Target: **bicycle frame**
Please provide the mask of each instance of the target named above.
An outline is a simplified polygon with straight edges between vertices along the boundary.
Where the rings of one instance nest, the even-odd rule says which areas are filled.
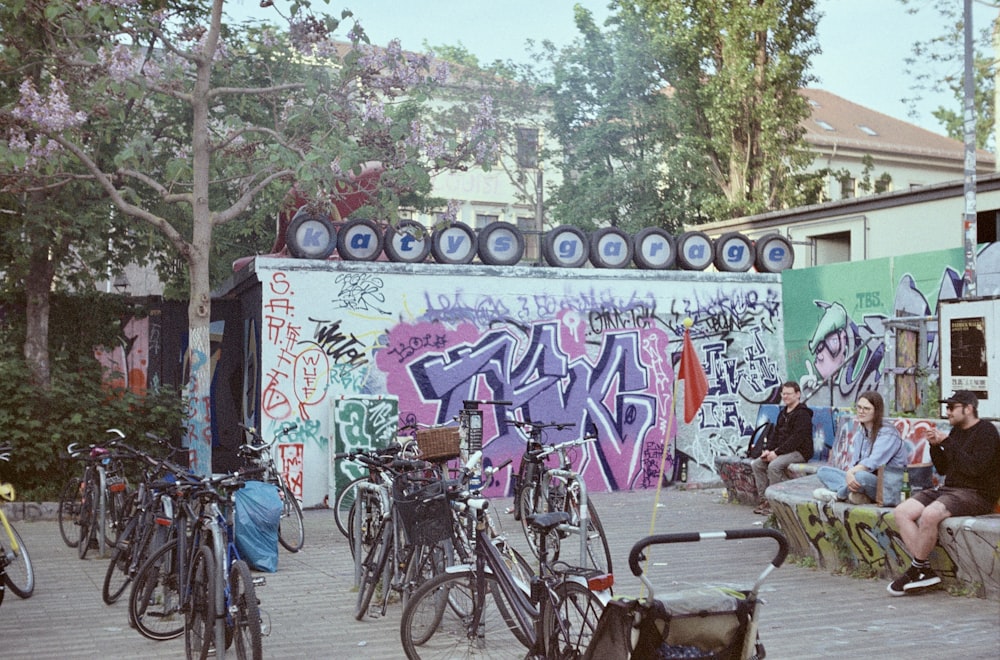
[[[391,496],[388,485],[384,483],[363,482],[358,484],[358,497],[355,502],[361,502],[364,494],[377,498],[380,506],[380,514],[379,525],[391,524]],[[360,587],[363,564],[365,557],[363,550],[363,533],[362,529],[364,518],[364,506],[355,506],[354,517],[355,515],[354,526],[355,533],[353,538],[355,563],[355,588]]]
[[[556,528],[562,532],[578,535],[580,540],[580,561],[579,566],[586,566],[588,562],[588,537],[587,532],[589,520],[589,509],[586,485],[580,475],[570,469],[558,468],[552,468],[544,471],[540,479],[542,497],[547,502],[549,495],[549,491],[553,478],[559,478],[565,480],[566,497],[574,496],[578,498],[579,519],[575,525],[570,522],[561,524]],[[571,491],[575,486],[576,494],[571,496]]]

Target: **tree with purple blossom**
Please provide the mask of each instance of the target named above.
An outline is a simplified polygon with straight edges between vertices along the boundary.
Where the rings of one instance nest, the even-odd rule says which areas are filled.
[[[211,315],[211,271],[214,239],[223,226],[238,224],[263,205],[274,207],[293,184],[319,207],[329,207],[366,163],[378,162],[385,171],[368,207],[376,217],[394,222],[401,199],[428,195],[430,175],[436,170],[491,164],[494,135],[489,99],[478,99],[463,125],[445,120],[426,106],[432,90],[442,76],[429,57],[407,53],[396,41],[381,49],[371,46],[359,22],[347,10],[337,18],[312,13],[309,2],[294,3],[287,33],[260,24],[228,25],[222,0],[149,2],[142,0],[30,0],[6,9],[6,18],[42,26],[42,38],[19,46],[21,81],[5,76],[8,90],[19,89],[0,111],[0,173],[6,191],[28,193],[62,178],[101,192],[113,206],[115,217],[128,218],[132,225],[154,228],[180,260],[188,285],[189,348],[187,394],[201,423],[207,423],[210,373],[209,326]],[[208,437],[188,437],[199,471],[211,470]],[[346,29],[346,44],[334,39]]]

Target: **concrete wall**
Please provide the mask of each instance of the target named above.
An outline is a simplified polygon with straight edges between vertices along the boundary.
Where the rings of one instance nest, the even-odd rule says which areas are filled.
[[[511,408],[485,411],[484,448],[489,462],[519,457],[525,441],[503,416],[576,423],[576,428],[548,435],[549,442],[577,438],[585,428],[595,427],[601,440],[576,457],[591,490],[655,487],[664,444],[673,449],[675,376],[685,317],[693,319],[692,338],[708,375],[709,394],[693,424],[680,426],[675,449],[690,457],[689,480],[714,480],[714,456],[736,452],[752,428],[760,403],[771,400],[785,376],[781,290],[778,275],[535,268],[343,262],[258,258],[252,268],[261,289],[260,316],[249,322],[244,390],[249,393],[245,419],[259,419],[266,438],[283,425],[299,424],[282,453],[301,474],[301,491],[306,505],[319,504],[328,493],[333,401],[382,395],[397,401],[400,419],[429,424],[450,424],[466,398],[512,400]],[[509,492],[510,470],[501,474],[492,493]]]

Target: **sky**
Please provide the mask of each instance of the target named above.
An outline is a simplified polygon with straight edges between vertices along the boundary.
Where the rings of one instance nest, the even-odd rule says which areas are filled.
[[[904,62],[914,42],[940,34],[942,20],[931,10],[932,0],[916,0],[910,4],[922,10],[910,16],[899,0],[818,0],[818,8],[823,14],[817,30],[822,53],[813,59],[812,73],[819,79],[811,85],[877,111],[939,133],[944,132],[930,112],[942,104],[961,111],[950,95],[928,96],[917,108],[915,118],[903,99],[912,95],[912,81],[904,72]],[[334,15],[347,6],[361,22],[374,45],[383,45],[398,37],[405,49],[421,51],[425,41],[433,46],[462,44],[483,63],[497,59],[527,61],[526,39],[547,40],[564,46],[576,38],[572,7],[577,2],[592,11],[600,24],[608,15],[607,0],[330,0],[329,5],[313,0],[313,6]],[[259,0],[233,0],[227,4],[227,12],[261,19],[276,18],[275,9],[259,9]],[[978,4],[972,25],[978,31],[997,13]],[[275,0],[273,6],[287,15],[288,0]]]

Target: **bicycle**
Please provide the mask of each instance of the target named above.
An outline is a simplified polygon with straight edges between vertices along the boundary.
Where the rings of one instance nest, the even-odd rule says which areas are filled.
[[[130,613],[140,633],[152,639],[163,640],[184,635],[187,657],[207,658],[214,650],[216,657],[223,657],[227,648],[234,644],[237,657],[259,659],[262,654],[263,624],[255,587],[266,584],[263,578],[253,578],[245,561],[240,558],[232,535],[233,513],[233,493],[244,485],[240,475],[228,475],[194,482],[189,475],[184,475],[185,481],[177,483],[176,493],[181,506],[177,509],[176,528],[183,531],[190,524],[190,535],[182,533],[151,555],[139,571],[130,594]]]
[[[135,577],[145,560],[173,535],[173,501],[167,490],[177,483],[172,473],[185,472],[182,468],[125,445],[119,446],[146,464],[142,477],[129,505],[131,512],[114,544],[102,588],[102,597],[105,603],[110,605],[117,601]],[[163,472],[167,473],[162,480],[156,480],[155,476]]]
[[[580,538],[580,566],[589,566],[611,574],[613,566],[607,537],[597,512],[587,493],[586,485],[581,475],[573,470],[569,449],[596,441],[596,437],[591,436],[547,446],[542,439],[546,429],[565,430],[576,425],[569,423],[542,423],[526,421],[508,420],[512,425],[527,431],[529,439],[519,467],[514,492],[514,516],[520,520],[529,546],[536,555],[539,544],[536,530],[528,524],[529,514],[547,511],[567,511],[570,519],[551,532],[548,542],[553,548],[554,559],[560,558],[561,540],[572,534]],[[546,465],[548,457],[554,454],[559,458],[558,467],[550,468]]]
[[[101,557],[106,556],[108,547],[114,542],[123,526],[127,508],[128,486],[120,456],[106,447],[93,445],[83,449],[72,443],[67,448],[68,457],[86,462],[83,478],[78,481],[72,478],[63,489],[59,512],[59,521],[61,533],[65,542],[70,537],[69,528],[70,521],[78,527],[75,544],[67,544],[77,548],[79,558],[84,559],[91,548],[96,546]],[[78,490],[79,505],[71,505],[67,502],[75,498],[71,488],[75,486]],[[119,429],[109,429],[108,433],[117,434],[120,440],[125,436]],[[114,447],[118,441],[114,441],[109,445]]]
[[[278,532],[279,543],[287,550],[293,553],[300,551],[304,544],[304,526],[301,505],[288,486],[281,472],[274,462],[273,449],[279,438],[287,435],[297,428],[296,424],[286,426],[274,437],[270,443],[266,443],[256,429],[240,424],[241,428],[250,435],[251,442],[241,445],[239,449],[240,455],[249,459],[251,465],[264,468],[262,480],[275,485],[278,489],[283,505]]]
[[[19,597],[25,600],[33,595],[35,583],[34,571],[28,551],[20,535],[7,518],[3,502],[13,502],[16,498],[14,486],[10,483],[0,482],[0,525],[3,529],[3,533],[0,537],[0,602],[1,604],[7,587]],[[14,449],[10,446],[1,446],[0,451],[0,460],[9,462],[10,452]]]
[[[526,586],[515,577],[488,535],[486,518],[487,500],[472,496],[467,492],[448,496],[454,508],[472,519],[475,528],[474,563],[452,568],[426,582],[416,590],[404,609],[400,625],[401,639],[407,658],[450,658],[472,655],[511,657],[528,648],[527,658],[578,658],[590,642],[604,606],[610,598],[611,576],[592,569],[558,567],[549,561],[546,539],[551,531],[568,521],[569,514],[563,511],[532,515],[529,523],[536,528],[541,539],[538,574]]]

